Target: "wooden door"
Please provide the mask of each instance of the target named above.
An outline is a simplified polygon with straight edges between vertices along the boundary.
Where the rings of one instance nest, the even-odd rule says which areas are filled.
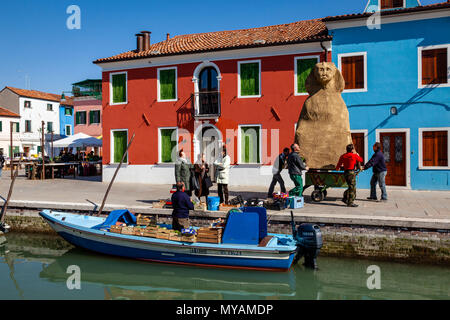
[[[351,133],[352,138],[352,142],[354,146],[356,151],[360,156],[362,159],[363,157],[363,161],[362,165],[364,165],[366,161],[365,156],[365,140],[364,133]]]
[[[380,134],[380,141],[382,145],[382,150],[384,154],[387,170],[386,185],[401,186],[406,186],[406,136],[405,132],[385,132]]]

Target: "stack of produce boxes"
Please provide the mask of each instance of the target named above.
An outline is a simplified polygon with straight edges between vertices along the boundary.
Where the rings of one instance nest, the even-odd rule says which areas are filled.
[[[210,227],[208,228],[201,228],[197,230],[197,242],[213,243],[220,244],[221,242],[222,236],[222,232],[223,228],[214,227]]]

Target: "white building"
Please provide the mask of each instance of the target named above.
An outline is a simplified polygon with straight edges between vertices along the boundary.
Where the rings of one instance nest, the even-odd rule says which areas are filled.
[[[14,131],[13,137],[18,140],[18,143],[12,143],[19,146],[19,152],[23,152],[27,156],[38,155],[41,151],[42,121],[44,121],[44,133],[48,133],[52,132],[58,136],[60,133],[60,122],[59,111],[61,96],[59,95],[32,90],[26,90],[9,87],[5,87],[0,93],[0,106],[20,115],[19,132]],[[48,149],[48,143],[45,148]]]
[[[4,108],[0,107],[0,150],[5,157],[10,157],[10,151],[9,151],[11,143],[10,142],[10,137],[11,123],[13,126],[13,149],[15,152],[19,152],[19,148],[20,142],[19,136],[17,132],[17,124],[20,120],[20,116],[13,112]]]

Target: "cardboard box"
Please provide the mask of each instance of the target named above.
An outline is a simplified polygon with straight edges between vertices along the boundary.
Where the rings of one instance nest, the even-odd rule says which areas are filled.
[[[287,201],[287,207],[291,209],[296,209],[305,207],[304,206],[304,199],[303,197],[291,196],[293,197],[289,197]]]
[[[227,212],[232,209],[240,208],[242,206],[238,205],[230,205],[220,204],[219,209],[219,211],[222,211]]]
[[[165,204],[166,206],[166,201],[162,200],[158,201],[160,202],[153,202],[152,205],[153,208],[164,208]]]
[[[201,203],[194,205],[194,210],[197,211],[205,211],[207,210],[207,206],[206,203]]]

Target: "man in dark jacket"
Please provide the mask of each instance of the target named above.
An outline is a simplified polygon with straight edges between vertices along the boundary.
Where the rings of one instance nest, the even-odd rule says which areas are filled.
[[[177,191],[172,195],[171,199],[173,208],[172,217],[173,218],[172,222],[172,226],[174,230],[180,231],[185,228],[189,228],[189,210],[194,210],[194,206],[189,197],[184,191],[184,187],[183,183],[177,183],[176,188]]]
[[[289,196],[296,196],[301,197],[303,192],[303,188],[302,171],[305,170],[310,170],[305,164],[299,154],[300,148],[298,144],[294,144],[290,146],[292,151],[288,157],[288,169],[291,180],[294,182],[295,187],[289,191]]]
[[[281,175],[281,171],[285,168],[288,156],[289,156],[289,148],[284,148],[283,153],[280,154],[277,159],[274,165],[273,178],[269,188],[268,194],[268,198],[272,198],[274,189],[278,181],[279,185],[280,183],[280,188],[282,193],[286,193],[286,189],[285,186],[284,181]]]
[[[376,191],[376,186],[378,182],[381,190],[381,201],[387,201],[387,195],[386,188],[385,179],[387,172],[384,155],[381,149],[381,144],[377,141],[373,146],[374,154],[370,160],[365,164],[364,168],[365,170],[371,167],[373,168],[373,174],[370,183],[371,187],[371,191],[370,195],[367,199],[373,200],[377,200]]]

